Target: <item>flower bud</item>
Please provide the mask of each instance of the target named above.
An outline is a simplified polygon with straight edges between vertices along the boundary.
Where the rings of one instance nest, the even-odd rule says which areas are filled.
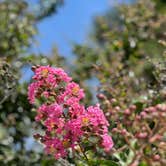
[[[126,109],[124,112],[125,115],[130,115],[131,113],[129,109]]]
[[[118,101],[114,98],[113,98],[109,101],[112,103],[116,103]]]
[[[37,67],[36,66],[33,66],[32,65],[31,70],[35,72],[35,71]]]
[[[41,135],[37,133],[38,134],[34,134],[33,137],[36,139],[40,139],[42,136]]]
[[[163,112],[166,111],[166,105],[164,104],[158,104],[156,107],[157,109],[163,111]]]
[[[139,132],[141,133],[137,133],[136,136],[137,138],[144,139],[148,136],[148,133],[146,132]]]
[[[97,98],[100,99],[105,99],[106,98],[105,95],[104,96],[101,92],[100,94],[97,94]]]
[[[136,116],[136,120],[141,120],[141,116],[137,115]]]
[[[113,132],[117,132],[120,131],[116,128],[113,128],[112,131]]]
[[[152,143],[154,142],[162,139],[162,136],[158,134],[155,135],[149,139],[149,142]]]
[[[40,67],[40,65],[36,65],[35,67],[35,65],[31,67],[31,69],[34,73],[36,69]]]
[[[147,115],[147,113],[143,111],[143,112],[140,113],[140,114],[144,119]]]
[[[157,154],[153,156],[153,158],[155,161],[159,161],[160,159],[160,155]]]
[[[136,110],[136,106],[134,105],[132,105],[128,108],[132,111],[135,111]]]
[[[120,107],[118,106],[116,106],[115,109],[116,111],[120,111]]]
[[[162,112],[160,115],[162,116],[160,117],[166,118],[166,112]]]
[[[127,133],[126,129],[122,129],[121,132],[122,135],[126,135]]]

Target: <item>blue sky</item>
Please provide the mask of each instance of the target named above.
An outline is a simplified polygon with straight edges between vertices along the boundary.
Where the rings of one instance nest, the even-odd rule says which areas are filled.
[[[43,53],[48,55],[51,51],[52,45],[56,45],[60,54],[64,56],[69,56],[73,53],[71,51],[73,42],[80,43],[86,42],[88,34],[88,33],[92,27],[92,23],[93,19],[96,15],[100,15],[105,13],[115,2],[116,1],[116,3],[121,2],[128,2],[129,0],[76,0],[65,0],[65,2],[64,6],[60,7],[57,14],[53,14],[52,16],[47,18],[39,23],[37,27],[39,32],[36,37],[38,43],[39,44],[33,47],[33,51],[37,53]]]
[[[38,44],[34,45],[33,46],[31,50],[33,52],[38,53],[36,54],[43,53],[44,55],[48,55],[51,54],[51,50],[54,44],[58,49],[59,53],[64,56],[70,58],[72,54],[72,47],[73,43],[83,43],[87,41],[88,39],[88,34],[92,29],[93,21],[95,16],[104,14],[108,10],[114,5],[122,2],[126,3],[133,0],[64,0],[64,3],[65,2],[63,6],[58,8],[58,12],[50,17],[48,17],[37,24],[38,33],[35,38],[36,38]],[[26,68],[23,70],[24,76],[21,80],[29,79],[32,75],[32,70]],[[30,0],[27,2],[30,2],[32,6],[34,1],[34,0]]]
[[[39,44],[39,45],[34,47],[34,51],[38,53],[40,52],[45,53],[47,54],[51,52],[52,45],[56,45],[59,51],[62,55],[67,56],[72,53],[71,52],[71,47],[73,42],[81,43],[85,41],[87,35],[86,35],[89,31],[92,24],[93,17],[102,13],[108,9],[109,7],[109,1],[107,0],[66,0],[64,6],[63,6],[58,9],[58,13],[53,15],[53,16],[47,18],[38,24],[38,29],[39,33],[36,38]]]
[[[47,55],[51,54],[51,50],[54,44],[57,47],[60,54],[66,57],[71,57],[72,53],[72,46],[73,42],[77,43],[81,43],[85,41],[87,36],[88,31],[89,32],[92,25],[93,17],[101,14],[108,10],[110,6],[109,0],[64,0],[64,5],[58,8],[58,12],[49,17],[46,18],[37,24],[38,33],[35,38],[36,38],[38,44],[33,46],[30,51],[37,53],[37,54],[42,53],[45,55]],[[32,75],[33,74],[30,69],[25,68],[23,71],[25,78],[23,77],[21,80],[29,79]],[[30,4],[33,5],[34,0],[29,0]]]
[[[38,35],[37,33],[36,38],[38,45],[33,45],[32,50],[32,52],[38,53],[36,54],[42,53],[45,55],[49,55],[51,54],[51,50],[54,45],[58,48],[60,55],[71,58],[72,52],[72,47],[74,43],[80,44],[85,42],[88,41],[88,33],[93,30],[93,23],[94,17],[100,15],[105,14],[107,10],[111,9],[114,5],[116,5],[120,3],[127,3],[132,1],[134,0],[64,0],[64,5],[58,9],[58,12],[40,22],[37,26],[38,30]],[[28,80],[30,79],[33,73],[30,68],[26,68],[24,69],[23,70],[23,76],[21,80],[21,81]],[[34,0],[29,0],[30,3],[33,4]],[[92,80],[93,84],[95,84],[96,80]]]

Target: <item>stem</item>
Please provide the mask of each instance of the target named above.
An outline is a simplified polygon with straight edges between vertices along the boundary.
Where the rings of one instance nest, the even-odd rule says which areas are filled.
[[[117,153],[121,152],[128,147],[125,145],[123,146],[122,147],[118,149],[114,149],[113,147],[112,151],[113,149],[113,153]]]
[[[136,151],[131,145],[129,140],[127,136],[124,136],[124,138],[130,149],[135,153]]]
[[[83,155],[87,161],[88,162],[89,162],[88,158],[85,153],[84,150],[80,144],[78,144],[80,148]]]

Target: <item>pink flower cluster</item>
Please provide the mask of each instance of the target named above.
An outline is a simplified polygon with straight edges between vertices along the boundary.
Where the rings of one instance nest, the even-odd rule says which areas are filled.
[[[157,104],[159,105],[149,107],[144,109],[140,114],[141,115],[137,116],[137,119],[151,119],[155,120],[153,119],[165,118],[166,116],[166,105],[164,104]]]
[[[109,124],[104,115],[98,104],[95,106],[91,106],[86,109],[84,105],[80,104],[80,100],[84,98],[85,95],[83,89],[80,88],[79,85],[72,81],[72,79],[60,68],[54,68],[47,66],[42,66],[33,68],[35,74],[33,77],[34,82],[29,85],[28,90],[28,98],[31,104],[40,103],[40,105],[37,110],[36,120],[41,122],[45,128],[45,135],[41,135],[37,134],[36,137],[40,139],[45,146],[46,152],[54,155],[56,159],[64,157],[68,154],[68,150],[70,149],[74,150],[83,140],[87,139],[92,136],[98,137],[98,145],[104,148],[107,153],[112,147],[113,145],[112,137],[108,135],[108,128]],[[40,102],[35,102],[38,100]]]

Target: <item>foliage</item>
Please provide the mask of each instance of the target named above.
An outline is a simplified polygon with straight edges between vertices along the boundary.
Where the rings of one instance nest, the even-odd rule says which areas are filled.
[[[165,103],[165,56],[163,56],[164,47],[159,43],[164,43],[165,34],[164,33],[166,25],[165,23],[166,17],[165,13],[160,8],[158,3],[156,4],[149,0],[143,1],[141,0],[131,5],[121,5],[109,13],[104,16],[97,17],[94,24],[94,32],[91,34],[92,42],[87,45],[76,45],[73,50],[76,55],[75,68],[73,72],[75,77],[79,77],[82,83],[84,81],[86,87],[86,81],[94,78],[98,78],[99,84],[97,92],[97,96],[107,117],[110,121],[110,131],[114,131],[113,136],[115,144],[115,148],[110,155],[114,161],[121,165],[165,165],[165,131],[159,132],[165,127],[165,113],[159,113],[159,110],[154,113],[151,112],[147,119],[141,118],[137,120],[136,117],[144,114],[148,110],[153,108],[155,110],[159,103]],[[148,141],[157,135],[160,135],[156,143]],[[145,134],[145,138],[138,138],[138,132]],[[162,114],[162,118],[157,114]],[[163,149],[159,145],[161,142]],[[158,124],[162,124],[159,128]],[[155,118],[152,115],[155,114]],[[156,131],[156,126],[158,126]]]
[[[39,64],[44,64],[51,63],[52,59],[58,57],[56,53],[50,59],[43,56],[36,57],[30,53],[29,49],[34,42],[34,35],[37,33],[36,26],[38,19],[36,15],[40,16],[40,19],[44,19],[44,17],[54,12],[45,6],[42,12],[47,11],[46,13],[40,13],[40,11],[36,12],[37,11],[32,12],[31,7],[26,1],[22,0],[4,0],[0,2],[0,23],[1,21],[0,30],[0,81],[0,118],[0,165],[34,165],[48,159],[44,159],[43,154],[39,152],[32,148],[27,149],[27,141],[32,138],[32,134],[35,124],[30,121],[34,118],[34,114],[29,111],[31,108],[27,100],[27,83],[21,83],[19,78],[23,77],[22,76],[22,69],[26,70],[28,65],[32,62]],[[51,5],[48,1],[49,8],[56,8],[58,4],[54,3],[58,1],[52,1]],[[36,1],[36,5],[40,6],[40,4]],[[40,146],[35,144],[36,146]]]
[[[109,13],[105,16],[97,18],[95,22],[95,31],[92,35],[94,42],[88,45],[75,45],[74,51],[77,57],[75,68],[73,73],[76,73],[76,78],[78,75],[82,78],[81,81],[91,79],[92,77],[96,77],[102,85],[99,91],[106,93],[109,97],[118,99],[118,101],[123,103],[130,102],[136,98],[140,98],[147,94],[148,89],[146,85],[154,85],[156,82],[153,72],[154,71],[152,63],[147,59],[155,60],[162,57],[163,48],[158,42],[158,40],[164,38],[165,22],[165,15],[161,14],[155,7],[155,4],[148,1],[140,1],[137,3],[130,6],[121,6],[115,11],[113,16]],[[87,72],[83,72],[85,69]]]
[[[38,20],[40,20],[44,18],[49,16],[54,13],[57,12],[57,7],[62,5],[63,4],[63,0],[40,0],[38,4],[37,5],[37,11],[35,11],[36,15],[35,13],[35,18]]]

